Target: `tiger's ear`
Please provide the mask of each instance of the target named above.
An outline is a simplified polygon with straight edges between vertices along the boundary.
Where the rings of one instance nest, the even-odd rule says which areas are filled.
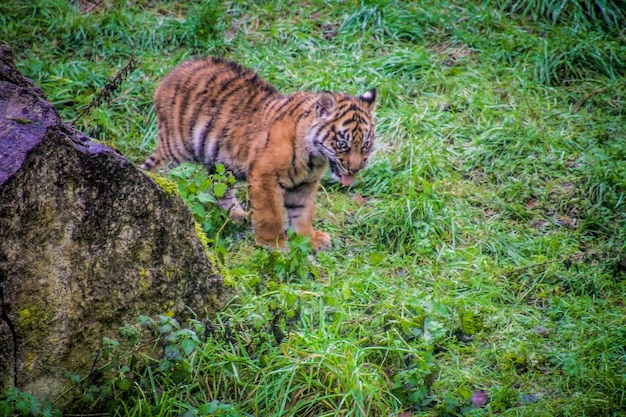
[[[329,93],[325,92],[325,93],[320,94],[317,100],[316,107],[317,117],[327,118],[331,116],[335,105],[335,101],[333,95]]]
[[[377,94],[376,88],[371,89],[360,96],[359,97],[360,99],[371,107],[374,105],[376,100]]]

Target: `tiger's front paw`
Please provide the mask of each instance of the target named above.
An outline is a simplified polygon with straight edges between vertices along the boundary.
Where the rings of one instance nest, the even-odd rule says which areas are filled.
[[[331,248],[331,238],[327,233],[315,230],[311,233],[311,244],[313,248],[318,251]]]
[[[249,213],[245,211],[241,205],[240,204],[236,204],[229,209],[229,218],[232,220],[237,221],[242,219],[248,216]]]
[[[267,247],[273,250],[277,249],[282,250],[287,250],[288,248],[287,242],[285,237],[280,237],[273,239],[262,239],[257,236],[255,239],[257,245]]]

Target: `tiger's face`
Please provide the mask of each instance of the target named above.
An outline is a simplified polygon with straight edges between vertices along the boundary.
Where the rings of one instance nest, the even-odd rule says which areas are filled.
[[[372,89],[358,97],[345,96],[336,97],[326,93],[322,94],[319,98],[317,104],[318,119],[319,125],[315,141],[320,151],[329,161],[333,180],[341,181],[344,186],[348,186],[353,183],[355,174],[365,167],[374,145],[374,111],[376,96],[376,90]]]

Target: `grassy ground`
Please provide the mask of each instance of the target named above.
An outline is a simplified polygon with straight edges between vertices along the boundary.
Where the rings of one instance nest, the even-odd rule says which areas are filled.
[[[350,190],[328,182],[318,196],[318,225],[333,236],[333,250],[311,257],[305,242],[295,238],[289,253],[273,253],[254,246],[249,224],[223,224],[223,215],[200,204],[196,192],[186,196],[216,250],[223,255],[239,294],[215,319],[181,324],[161,316],[124,329],[121,345],[111,340],[107,353],[121,360],[125,344],[151,329],[166,343],[166,357],[143,369],[116,362],[118,375],[103,386],[85,387],[83,408],[102,400],[113,414],[127,416],[221,415],[226,416],[622,416],[626,407],[626,200],[626,34],[619,24],[623,11],[612,2],[565,2],[562,9],[545,2],[386,1],[340,2],[309,1],[223,2],[118,2],[12,1],[0,5],[0,37],[15,49],[19,68],[43,88],[65,119],[72,121],[134,54],[135,68],[105,105],[97,106],[75,123],[81,130],[118,149],[138,164],[154,149],[156,129],[150,100],[156,84],[178,62],[197,55],[224,55],[252,68],[283,91],[325,89],[358,93],[376,85],[380,95],[377,113],[377,154]],[[174,176],[184,194],[207,185],[200,170],[185,169]]]

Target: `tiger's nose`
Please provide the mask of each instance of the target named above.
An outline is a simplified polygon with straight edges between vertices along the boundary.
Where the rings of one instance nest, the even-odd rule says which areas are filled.
[[[348,161],[347,167],[348,173],[353,174],[359,171],[365,166],[366,160],[362,155],[355,154],[351,154]]]

